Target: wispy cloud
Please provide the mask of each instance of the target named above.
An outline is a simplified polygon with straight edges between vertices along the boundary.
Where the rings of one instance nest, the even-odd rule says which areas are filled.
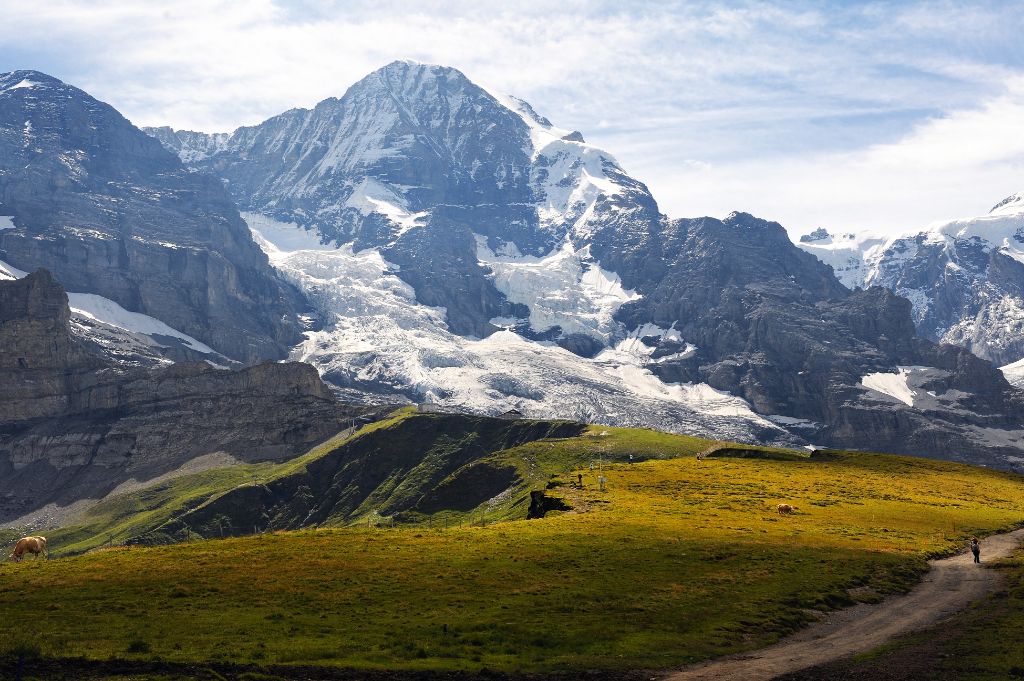
[[[688,214],[720,215],[731,210],[741,210],[776,219],[799,234],[820,226],[841,229],[870,228],[889,232],[922,227],[934,221],[984,214],[996,201],[1024,187],[1024,77],[1008,80],[1003,93],[973,107],[924,120],[898,140],[843,152],[820,151],[799,155],[774,154],[699,166],[685,163],[664,167],[653,186],[663,205],[688,207]]]
[[[781,221],[799,231],[818,225],[898,228],[987,205],[1008,188],[1024,184],[1014,143],[999,147],[989,134],[997,120],[1013,122],[1024,58],[1019,38],[1024,31],[1024,13],[1017,3],[694,3],[569,1],[469,2],[205,0],[141,3],[106,0],[7,0],[0,42],[0,70],[41,67],[113,104],[139,125],[162,124],[213,131],[254,123],[286,109],[338,95],[366,73],[398,57],[456,66],[487,87],[520,95],[562,126],[576,128],[614,153],[627,169],[650,184],[664,209],[677,216],[747,209]]]

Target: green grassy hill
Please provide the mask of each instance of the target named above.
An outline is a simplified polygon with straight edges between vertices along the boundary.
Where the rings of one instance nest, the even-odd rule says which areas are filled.
[[[291,525],[313,518],[322,528],[218,539],[163,546],[104,549],[75,557],[0,566],[0,650],[31,641],[44,656],[258,665],[322,665],[373,669],[530,671],[660,669],[767,644],[811,620],[811,613],[905,589],[920,577],[926,558],[961,547],[964,536],[1012,527],[1024,520],[1024,478],[985,469],[915,458],[835,452],[820,457],[760,448],[724,448],[719,456],[695,457],[714,443],[650,431],[404,413],[349,437],[340,437],[290,464],[222,470],[103,503],[88,522],[52,536],[56,548],[85,548],[111,520],[128,536],[173,536],[181,518],[229,518],[232,533],[253,515]],[[526,521],[531,492],[541,491],[564,510]],[[774,510],[780,501],[797,505],[797,514],[783,517]],[[399,521],[394,528],[373,523],[374,512]],[[482,513],[491,521],[484,527],[469,524]]]
[[[48,533],[56,556],[77,553],[108,545],[171,543],[310,527],[338,527],[356,524],[465,524],[527,517],[531,491],[543,490],[552,475],[597,460],[607,461],[691,455],[714,444],[710,441],[638,430],[594,428],[567,422],[495,419],[454,414],[418,414],[414,409],[404,409],[355,433],[344,432],[301,457],[285,463],[232,466],[180,477],[100,502],[72,522],[70,526]],[[536,441],[569,442],[569,446],[524,456],[519,446]],[[609,435],[595,439],[601,431]]]

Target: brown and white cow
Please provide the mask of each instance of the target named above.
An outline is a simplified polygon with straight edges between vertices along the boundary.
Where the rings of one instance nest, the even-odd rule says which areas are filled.
[[[777,510],[780,515],[788,515],[793,513],[798,508],[790,504],[783,504],[781,503],[777,505]]]
[[[28,536],[18,540],[12,553],[9,558],[16,562],[20,562],[26,553],[30,553],[34,555],[38,558],[41,554],[44,558],[48,557],[47,548],[47,541],[45,537],[35,536]]]

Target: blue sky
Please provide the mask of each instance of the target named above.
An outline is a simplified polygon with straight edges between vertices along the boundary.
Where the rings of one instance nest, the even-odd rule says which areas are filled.
[[[629,172],[648,183],[663,209],[675,218],[743,210],[782,222],[794,235],[819,227],[892,231],[920,227],[933,221],[983,213],[1002,197],[1024,189],[1024,6],[1021,2],[840,3],[468,2],[185,0],[151,3],[68,0],[5,0],[5,28],[0,34],[0,71],[35,67],[77,85],[110,103],[135,122],[223,132],[343,92],[353,82],[396,57],[455,66],[485,87],[521,96],[558,125],[581,130],[588,139],[612,152]]]

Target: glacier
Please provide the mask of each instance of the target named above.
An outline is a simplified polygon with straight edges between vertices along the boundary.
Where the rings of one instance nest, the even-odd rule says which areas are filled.
[[[328,381],[344,389],[374,392],[381,401],[430,402],[447,409],[497,415],[514,407],[529,417],[562,418],[611,425],[652,427],[674,432],[697,432],[718,438],[796,443],[798,439],[773,422],[753,412],[745,401],[704,384],[666,384],[644,367],[650,351],[639,339],[658,333],[671,336],[673,331],[642,327],[592,358],[578,356],[550,342],[533,341],[506,328],[482,339],[458,336],[445,328],[445,309],[419,304],[411,287],[396,276],[397,266],[387,262],[376,248],[355,251],[350,243],[339,247],[323,243],[315,232],[248,211],[242,214],[258,243],[281,274],[305,292],[326,326],[307,333],[306,340],[294,349],[291,359],[312,363]],[[546,284],[563,290],[581,287],[581,266],[564,267],[566,248],[553,255],[560,264],[539,275]],[[629,295],[605,272],[610,293],[595,286],[596,299]],[[599,332],[601,314],[589,318],[595,324],[582,327]],[[530,258],[523,264],[538,265],[545,258]],[[551,280],[561,274],[566,276],[557,287]]]
[[[529,416],[562,417],[608,424],[640,425],[736,440],[826,444],[898,450],[940,447],[956,457],[976,439],[968,424],[976,417],[957,400],[972,391],[963,351],[916,342],[909,304],[881,290],[850,292],[868,279],[875,261],[860,254],[885,252],[888,237],[852,235],[814,239],[843,279],[841,283],[823,263],[794,247],[781,225],[736,212],[725,218],[671,219],[662,213],[648,188],[577,131],[557,127],[522,100],[489,92],[449,67],[394,61],[311,109],[294,109],[232,133],[223,150],[192,168],[216,174],[227,185],[270,263],[311,302],[308,331],[290,357],[311,362],[338,392],[354,400],[436,403],[440,408],[496,414],[515,407]],[[932,366],[903,380],[915,394],[910,403],[867,388],[861,378],[919,364]],[[171,133],[164,145],[184,158],[185,150],[212,148],[218,141]],[[920,424],[918,443],[895,432],[893,414]],[[918,257],[918,242],[900,244],[908,260]],[[941,382],[968,389],[930,393]]]

